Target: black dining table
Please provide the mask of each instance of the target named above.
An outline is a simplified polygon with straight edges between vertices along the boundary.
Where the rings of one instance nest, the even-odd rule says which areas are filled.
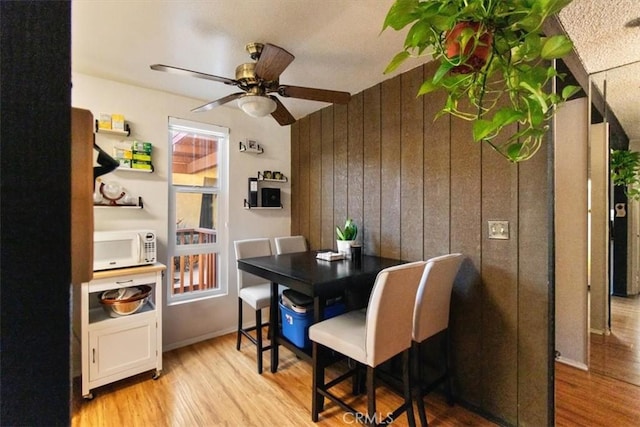
[[[237,260],[238,269],[266,279],[271,282],[269,330],[271,334],[271,373],[277,372],[279,356],[279,345],[284,345],[300,357],[311,357],[306,351],[297,347],[282,336],[279,329],[278,302],[278,285],[282,285],[313,298],[313,323],[323,320],[324,307],[327,300],[343,294],[349,290],[370,292],[372,288],[378,273],[385,268],[405,263],[401,260],[368,255],[363,255],[356,259],[347,259],[331,261],[322,260],[316,258],[317,253],[327,251],[308,251],[304,252],[248,258]]]

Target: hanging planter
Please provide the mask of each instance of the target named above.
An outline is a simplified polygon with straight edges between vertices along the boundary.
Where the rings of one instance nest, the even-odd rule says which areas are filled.
[[[551,61],[564,56],[572,50],[572,43],[563,35],[547,37],[541,31],[544,20],[569,4],[572,0],[396,0],[390,9],[383,24],[383,30],[390,27],[398,31],[410,25],[402,51],[395,56],[384,71],[389,74],[408,58],[431,54],[440,66],[420,87],[418,96],[442,89],[448,94],[445,104],[436,117],[447,114],[473,122],[473,140],[488,144],[510,161],[517,162],[531,158],[539,149],[549,128],[549,122],[560,105],[580,89],[574,86],[566,86],[560,95],[550,91],[552,79],[565,77],[555,70]]]
[[[449,61],[456,61],[460,63],[451,69],[452,73],[468,74],[480,71],[486,65],[494,35],[479,22],[470,22],[466,21],[457,23],[445,36],[445,43],[446,55]]]

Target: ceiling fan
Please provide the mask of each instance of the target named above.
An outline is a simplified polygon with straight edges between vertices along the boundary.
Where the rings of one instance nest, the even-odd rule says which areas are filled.
[[[193,109],[192,113],[206,111],[237,99],[239,107],[246,113],[255,117],[262,117],[270,114],[282,126],[294,123],[295,119],[277,97],[271,94],[276,92],[279,96],[341,104],[347,104],[351,96],[350,93],[337,91],[279,84],[279,76],[293,60],[294,56],[282,48],[272,44],[248,43],[245,48],[255,62],[241,64],[236,68],[235,79],[217,76],[161,64],[150,65],[151,70],[170,72],[219,82],[239,88],[243,91],[231,94]]]

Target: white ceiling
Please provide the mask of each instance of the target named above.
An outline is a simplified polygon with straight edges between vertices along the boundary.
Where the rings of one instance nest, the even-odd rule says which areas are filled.
[[[243,46],[250,42],[272,43],[286,49],[295,56],[295,61],[281,74],[280,83],[285,84],[345,91],[355,94],[392,76],[382,74],[388,62],[401,49],[405,33],[389,29],[381,34],[382,22],[393,0],[242,0],[156,1],[74,0],[72,4],[72,71],[200,99],[194,107],[235,92],[235,88],[220,83],[150,70],[149,64],[161,63],[224,77],[235,78],[235,66],[251,61]],[[575,0],[560,15],[561,21],[573,40],[587,70],[593,72],[640,60],[640,28],[625,28],[623,23],[640,16],[640,0]],[[289,98],[282,101],[295,118],[300,118],[327,105],[323,103]],[[417,66],[428,59],[410,61],[393,75]],[[640,97],[640,80],[630,86]],[[632,134],[640,139],[640,129]],[[640,72],[633,72],[634,77],[640,78]]]
[[[559,18],[567,33],[571,38],[587,72],[594,75],[594,80],[604,93],[603,80],[607,79],[606,96],[610,106],[631,140],[640,140],[640,70],[640,26],[624,26],[633,19],[640,19],[640,0],[575,0],[559,13]]]

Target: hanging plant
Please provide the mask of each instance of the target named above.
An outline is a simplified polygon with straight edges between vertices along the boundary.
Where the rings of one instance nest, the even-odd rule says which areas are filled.
[[[473,122],[473,140],[490,144],[499,153],[511,161],[516,162],[531,158],[539,149],[549,128],[549,122],[559,105],[579,90],[576,86],[567,85],[559,95],[550,90],[552,79],[565,77],[556,71],[549,61],[566,56],[574,46],[567,37],[560,35],[545,37],[541,30],[544,20],[569,4],[572,0],[396,0],[390,8],[383,25],[383,30],[389,27],[400,30],[411,24],[406,37],[403,50],[394,57],[384,71],[391,73],[408,58],[430,55],[440,64],[435,73],[420,86],[418,96],[438,90],[445,90],[448,98],[436,117],[448,114]],[[517,130],[498,142],[498,137],[505,128],[519,122]]]
[[[640,153],[627,150],[611,150],[610,161],[610,172],[613,185],[618,186],[623,186],[625,194],[629,199],[640,200]]]

